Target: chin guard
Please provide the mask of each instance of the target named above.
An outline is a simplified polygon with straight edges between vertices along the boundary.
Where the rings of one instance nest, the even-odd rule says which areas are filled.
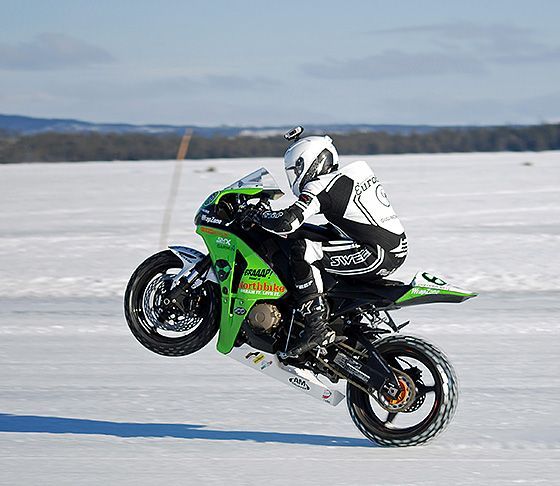
[[[302,133],[303,133],[304,129],[302,126],[296,126],[284,134],[284,138],[289,141],[297,141]]]

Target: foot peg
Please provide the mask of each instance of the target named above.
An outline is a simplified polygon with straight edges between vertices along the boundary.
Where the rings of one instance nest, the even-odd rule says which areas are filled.
[[[319,353],[322,348],[326,351],[326,347],[335,342],[336,338],[336,335],[334,331],[330,330],[324,336],[320,343],[313,341],[307,342],[295,347],[287,352],[281,354],[286,358],[296,358],[317,347],[319,348]],[[281,357],[279,352],[278,356]]]

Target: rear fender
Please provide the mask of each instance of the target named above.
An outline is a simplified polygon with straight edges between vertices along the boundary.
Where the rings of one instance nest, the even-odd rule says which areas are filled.
[[[207,256],[199,251],[191,248],[180,246],[170,246],[169,248],[175,255],[179,257],[183,264],[181,271],[172,279],[177,283],[184,276],[201,260]],[[211,265],[204,280],[218,283],[217,277]]]
[[[399,307],[429,303],[445,302],[452,303],[458,303],[477,296],[478,294],[452,285],[440,278],[426,272],[418,272],[415,276],[411,283],[411,288],[401,297],[395,302]]]

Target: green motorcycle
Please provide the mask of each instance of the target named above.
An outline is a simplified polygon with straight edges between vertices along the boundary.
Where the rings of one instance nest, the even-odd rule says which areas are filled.
[[[296,358],[288,358],[286,352],[298,339],[305,326],[297,319],[289,287],[291,281],[288,260],[291,238],[305,238],[320,241],[342,239],[335,227],[305,224],[287,239],[246,224],[243,217],[249,205],[256,204],[264,210],[270,207],[269,201],[284,195],[266,169],[260,169],[207,198],[196,214],[197,232],[206,243],[208,255],[191,248],[175,246],[151,256],[136,269],[127,286],[124,303],[126,320],[134,336],[147,349],[164,356],[185,356],[200,350],[218,334],[217,350],[246,365],[326,403],[336,407],[345,396],[334,384],[346,380],[346,399],[352,419],[361,432],[372,441],[383,446],[410,446],[424,443],[439,434],[452,419],[458,400],[458,384],[454,370],[446,356],[436,347],[423,339],[400,334],[400,330],[409,323],[396,325],[389,312],[404,307],[437,302],[461,302],[477,295],[449,284],[437,277],[424,272],[418,272],[410,284],[384,279],[365,284],[348,278],[324,274],[325,293],[330,309],[329,324],[337,336],[333,343]]]

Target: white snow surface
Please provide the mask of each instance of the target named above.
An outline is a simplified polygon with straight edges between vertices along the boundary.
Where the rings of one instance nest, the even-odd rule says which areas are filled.
[[[461,384],[460,407],[447,432],[423,448],[387,449],[372,447],[353,425],[343,403],[334,409],[265,377],[216,352],[213,344],[187,358],[162,358],[142,348],[128,331],[122,312],[122,296],[129,276],[140,262],[156,251],[175,161],[7,165],[0,168],[0,484],[326,484],[426,485],[437,484],[557,484],[560,473],[560,384],[558,360],[560,353],[560,264],[560,152],[533,153],[457,154],[343,157],[343,162],[365,158],[376,171],[405,227],[411,251],[407,261],[392,278],[409,281],[418,269],[430,271],[455,285],[480,292],[480,296],[460,305],[428,305],[394,312],[396,321],[412,320],[406,332],[422,336],[442,347],[455,365]],[[183,161],[181,187],[173,215],[170,242],[204,249],[192,222],[195,211],[209,193],[264,165],[287,191],[280,158]]]

